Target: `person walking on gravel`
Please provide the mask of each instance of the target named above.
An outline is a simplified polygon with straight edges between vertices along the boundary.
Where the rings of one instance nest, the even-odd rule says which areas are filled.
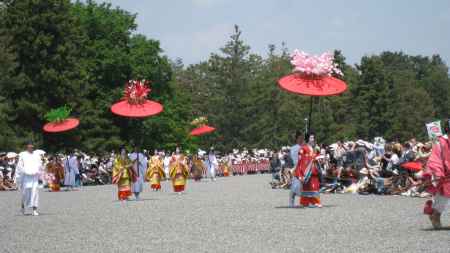
[[[118,185],[118,200],[123,201],[128,200],[131,195],[131,186],[132,182],[136,180],[136,175],[134,174],[133,165],[132,161],[128,157],[125,147],[120,148],[120,155],[115,159],[113,167],[112,176],[112,183]]]
[[[26,147],[27,150],[20,153],[17,168],[17,178],[19,187],[21,194],[21,210],[22,214],[25,214],[25,208],[32,208],[33,212],[32,213],[33,216],[38,216],[39,193],[38,189],[39,183],[39,179],[43,170],[43,164],[41,155],[38,152],[34,151],[34,146],[32,142],[29,142]]]
[[[432,207],[432,211],[429,215],[429,217],[433,227],[436,229],[440,229],[442,225],[441,224],[441,215],[446,209],[450,201],[450,172],[449,168],[450,164],[450,141],[448,137],[449,127],[450,122],[447,122],[445,129],[447,135],[443,136],[438,139],[438,143],[434,145],[432,152],[427,163],[426,169],[425,173],[426,173],[432,176],[432,179],[435,184],[433,188],[435,189],[431,207]]]
[[[208,155],[208,159],[207,163],[208,167],[208,172],[209,176],[211,179],[211,181],[216,181],[216,173],[218,165],[218,161],[216,157],[214,148],[212,146]]]
[[[296,144],[290,148],[290,156],[293,162],[293,168],[294,170],[297,166],[299,159],[300,155],[299,154],[301,148],[304,144],[304,138],[303,134],[299,131],[297,131],[295,136],[296,140]],[[301,184],[298,178],[299,177],[293,176],[289,194],[289,206],[294,208],[295,196],[299,196],[300,197],[301,188]]]
[[[315,136],[312,132],[307,134],[308,143],[302,146],[300,150],[300,159],[299,159],[295,174],[298,178],[302,184],[302,188],[300,202],[300,206],[305,207],[322,207],[320,199],[320,169],[318,168],[316,159],[317,155],[315,149]]]

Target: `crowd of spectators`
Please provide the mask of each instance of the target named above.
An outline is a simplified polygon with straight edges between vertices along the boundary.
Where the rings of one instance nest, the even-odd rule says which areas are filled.
[[[361,140],[344,142],[340,141],[331,145],[317,145],[316,150],[317,154],[316,161],[321,173],[321,193],[348,193],[371,194],[387,194],[422,197],[430,196],[425,190],[421,175],[432,148],[432,142],[422,143],[412,139],[403,143],[397,142],[386,142],[382,137],[376,137],[372,143]],[[271,159],[271,170],[273,177],[271,184],[273,188],[289,188],[294,170],[288,148],[283,148],[279,155],[274,155]]]

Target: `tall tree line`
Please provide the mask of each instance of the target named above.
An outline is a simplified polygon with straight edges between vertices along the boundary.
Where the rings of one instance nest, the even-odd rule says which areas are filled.
[[[293,135],[296,131],[305,129],[305,120],[308,116],[310,98],[291,94],[281,90],[277,85],[277,80],[292,71],[289,51],[284,43],[279,49],[274,45],[268,45],[267,55],[263,56],[252,54],[249,46],[242,39],[242,31],[236,26],[233,34],[219,53],[213,53],[206,61],[177,70],[177,84],[192,98],[193,115],[206,115],[219,130],[214,138],[210,138],[206,143],[227,150],[235,148],[259,148],[263,147],[276,148],[293,143]],[[348,85],[348,90],[340,96],[313,98],[313,106],[312,129],[316,134],[320,142],[329,143],[339,140],[346,140],[360,138],[370,140],[378,135],[388,139],[401,141],[415,137],[421,139],[426,139],[425,123],[432,120],[447,118],[450,104],[449,99],[450,80],[447,66],[437,54],[430,57],[405,55],[401,52],[383,52],[379,55],[365,56],[354,66],[348,65],[341,51],[334,52],[336,62],[345,75],[341,77]]]

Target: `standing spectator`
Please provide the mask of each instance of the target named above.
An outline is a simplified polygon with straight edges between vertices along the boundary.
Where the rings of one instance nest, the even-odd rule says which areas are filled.
[[[343,157],[346,150],[342,142],[343,141],[339,141],[338,140],[336,150],[335,148],[333,156],[336,162],[336,163],[338,170],[341,170],[343,167]]]
[[[273,153],[270,159],[270,172],[271,170],[273,180],[280,180],[280,176],[279,173],[281,169],[281,162],[279,158],[277,153],[273,152]]]

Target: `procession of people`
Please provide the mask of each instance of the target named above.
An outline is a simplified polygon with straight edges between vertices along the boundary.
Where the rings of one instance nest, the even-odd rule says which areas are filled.
[[[122,146],[117,154],[113,151],[109,158],[88,165],[86,156],[75,149],[66,154],[46,155],[44,151],[35,150],[32,142],[28,143],[25,151],[16,156],[17,164],[13,170],[14,162],[9,161],[6,171],[7,181],[3,177],[0,189],[13,189],[14,183],[21,193],[21,211],[25,213],[26,208],[31,208],[34,216],[38,215],[39,193],[40,181],[45,181],[50,192],[60,191],[61,183],[66,191],[79,190],[84,182],[99,183],[105,184],[110,183],[117,185],[117,197],[118,201],[140,200],[146,184],[154,191],[161,191],[161,181],[167,179],[171,182],[173,192],[180,195],[187,191],[190,177],[198,182],[204,178],[212,182],[217,182],[217,176],[225,176],[272,172],[271,187],[289,189],[289,207],[295,207],[295,196],[299,197],[299,207],[321,208],[323,204],[320,197],[321,193],[349,192],[363,194],[399,194],[413,196],[432,197],[433,201],[427,201],[423,212],[428,215],[434,228],[441,228],[440,217],[448,205],[450,194],[450,173],[448,169],[450,157],[447,120],[444,134],[436,135],[430,143],[422,144],[413,139],[402,144],[395,142],[388,143],[381,137],[376,137],[373,144],[365,140],[338,142],[330,145],[320,144],[311,128],[312,102],[305,133],[298,131],[295,136],[295,146],[282,148],[278,151],[262,150],[234,150],[230,153],[218,155],[214,147],[210,147],[208,153],[200,149],[192,155],[184,154],[178,145],[174,153],[156,151],[151,156],[136,143],[131,141],[132,150],[127,150],[126,146]],[[321,57],[312,57],[302,52],[295,51],[292,57],[292,62],[302,75],[294,74],[283,77],[279,81],[280,87],[292,93],[311,96],[329,96],[342,93],[348,88],[344,82],[331,76],[331,74],[342,74],[332,60],[332,55],[326,54]],[[111,112],[121,117],[136,118],[150,117],[163,112],[163,105],[147,99],[150,89],[147,80],[129,80],[126,84],[123,99],[111,106]],[[72,130],[80,124],[78,118],[70,118],[70,109],[65,106],[50,111],[46,116],[48,123],[44,125],[43,130],[48,133],[57,133]],[[214,132],[216,128],[209,126],[207,117],[199,117],[190,122],[194,128],[188,136],[197,137]],[[298,86],[311,80],[307,75],[315,75],[315,82],[332,82],[327,88],[312,91]],[[305,64],[313,58],[320,69],[313,73]],[[139,135],[134,134],[134,141],[139,140]]]

